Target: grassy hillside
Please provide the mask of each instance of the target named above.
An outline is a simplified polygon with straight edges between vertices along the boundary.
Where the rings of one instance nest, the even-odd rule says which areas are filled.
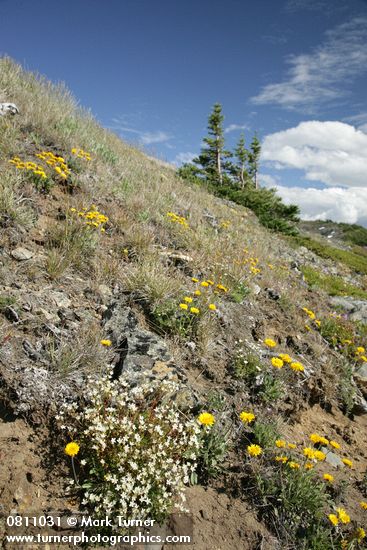
[[[20,115],[0,118],[0,379],[6,472],[0,478],[3,506],[10,510],[85,509],[95,517],[116,516],[150,518],[162,522],[184,494],[193,521],[194,543],[187,548],[205,550],[215,543],[222,550],[235,548],[306,549],[363,548],[363,530],[367,509],[366,438],[367,403],[364,398],[366,327],[332,306],[327,287],[301,273],[306,261],[289,242],[267,231],[249,210],[178,179],[173,169],[141,153],[98,125],[91,115],[80,109],[67,91],[23,70],[7,58],[0,60],[0,100],[16,102]],[[322,279],[335,269],[351,296],[366,297],[365,271],[353,262],[342,263],[329,254],[309,260]],[[9,425],[17,436],[11,440]]]

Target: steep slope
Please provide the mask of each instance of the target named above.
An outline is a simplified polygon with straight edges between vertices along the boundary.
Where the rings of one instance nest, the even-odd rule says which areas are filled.
[[[366,464],[367,425],[365,336],[366,326],[337,311],[326,291],[309,285],[301,270],[312,265],[323,272],[342,277],[353,287],[367,293],[366,277],[344,264],[291,247],[288,241],[264,230],[250,211],[215,197],[176,178],[174,170],[153,160],[100,127],[89,114],[78,109],[67,91],[25,72],[8,58],[0,61],[0,99],[17,103],[20,115],[0,118],[0,370],[4,459],[14,454],[21,458],[1,479],[2,502],[6,511],[76,510],[82,505],[82,490],[64,490],[72,473],[63,449],[75,432],[63,433],[54,418],[63,404],[84,394],[86,385],[94,386],[88,375],[102,376],[107,365],[112,365],[114,379],[124,375],[132,386],[169,379],[182,385],[174,399],[187,418],[195,419],[202,411],[215,415],[215,425],[202,428],[203,453],[199,457],[198,484],[187,489],[188,509],[193,513],[194,549],[214,548],[333,548],[343,539],[362,548],[361,528],[367,512],[359,503],[367,499]],[[352,523],[338,519],[337,529],[327,517],[339,507],[348,510]],[[79,457],[88,459],[88,450],[81,445]],[[252,412],[256,418],[241,417],[240,412]]]

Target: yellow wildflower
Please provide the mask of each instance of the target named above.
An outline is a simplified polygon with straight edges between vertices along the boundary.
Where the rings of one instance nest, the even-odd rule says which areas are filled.
[[[79,451],[80,447],[79,446],[76,442],[71,442],[67,444],[64,450],[65,453],[69,456],[73,457],[77,455]]]
[[[352,461],[346,458],[343,458],[342,461],[344,464],[350,468],[352,468],[352,464],[353,465]]]
[[[194,290],[194,294],[197,296],[200,296],[201,295],[201,291],[200,290],[196,290],[195,292]]]
[[[215,422],[215,418],[213,414],[206,412],[202,412],[198,417],[198,419],[197,419],[200,424],[205,425],[212,426]]]
[[[355,536],[356,537],[358,541],[362,541],[366,536],[366,533],[364,529],[360,527],[356,529]]]
[[[323,451],[315,450],[314,453],[314,457],[319,461],[324,461],[326,457],[325,453],[321,452]]]
[[[194,283],[200,282],[198,281],[200,280],[194,277],[191,279]]]
[[[296,448],[296,444],[291,443],[287,443],[289,444],[287,445],[289,449],[294,449]]]
[[[314,468],[314,465],[312,463],[308,462],[306,462],[304,466],[306,468],[304,469],[309,469],[309,470]]]
[[[339,443],[335,442],[337,441],[331,440],[329,441],[330,445],[336,449],[340,449],[340,447]]]
[[[184,300],[186,303],[192,303],[193,301],[194,300],[190,297],[185,297]]]
[[[303,449],[303,454],[309,459],[314,459],[315,457],[315,450],[309,447],[307,447]]]
[[[100,344],[106,347],[110,347],[112,344],[111,340],[107,339],[102,339],[100,342]]]
[[[300,467],[300,466],[297,462],[291,461],[289,461],[288,464],[289,467],[293,469],[299,469]]]
[[[360,354],[365,352],[365,348],[361,346],[360,346],[356,348],[356,353]]]
[[[255,419],[255,415],[253,414],[254,413],[242,411],[239,416],[241,420],[244,424],[253,422]]]
[[[287,462],[288,461],[288,457],[280,455],[279,455],[275,457],[275,460],[278,462],[282,462],[283,464]]]
[[[201,286],[207,288],[205,287],[209,287],[209,283],[207,281],[203,281],[202,283],[201,281]]]
[[[304,366],[299,362],[294,362],[290,364],[290,368],[295,371],[304,371]]]
[[[188,309],[188,305],[185,303],[180,303],[179,306],[182,310],[186,310]]]
[[[367,510],[367,502],[365,501],[360,501],[360,507],[365,510]]]
[[[273,339],[267,338],[264,341],[264,343],[266,346],[271,348],[276,347],[277,344],[276,343]]]
[[[338,525],[339,521],[338,517],[334,514],[330,514],[329,513],[328,518],[330,521],[334,526]]]
[[[215,311],[217,309],[215,304],[209,304],[209,306],[208,306],[210,310]]]
[[[323,479],[331,483],[334,481],[334,476],[333,476],[330,474],[325,473],[323,476]]]
[[[277,356],[285,363],[291,363],[292,361],[291,357],[287,354],[285,353],[281,353]]]
[[[191,313],[195,314],[199,314],[200,312],[200,310],[199,309],[195,307],[191,307],[190,310]]]
[[[339,519],[342,523],[346,524],[350,522],[350,517],[343,508],[337,508],[336,512],[337,512]]]
[[[278,358],[274,357],[271,360],[272,365],[276,368],[280,369],[282,368],[284,364],[282,360]]]
[[[262,449],[259,445],[253,444],[248,446],[247,445],[247,450],[250,455],[255,457],[260,455],[262,453]]]
[[[284,448],[286,445],[286,441],[281,439],[279,439],[275,441],[275,445],[279,448]]]

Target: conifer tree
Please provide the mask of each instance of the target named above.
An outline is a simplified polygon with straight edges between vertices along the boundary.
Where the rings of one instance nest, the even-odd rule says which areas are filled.
[[[228,158],[232,156],[230,152],[224,149],[224,138],[223,123],[224,117],[222,113],[222,104],[216,103],[213,108],[208,120],[208,129],[209,135],[203,139],[205,145],[201,150],[201,154],[192,161],[199,166],[200,173],[208,182],[221,185],[228,179],[226,172],[228,165],[224,159]]]
[[[245,140],[243,132],[240,136],[239,141],[234,151],[236,160],[235,164],[233,164],[232,173],[236,180],[239,184],[242,189],[246,186],[249,180],[249,175],[246,167],[248,160],[249,156],[249,152],[245,146]]]
[[[259,164],[261,149],[261,145],[258,139],[256,133],[251,142],[249,154],[248,158],[249,174],[253,182],[255,189],[259,188],[258,187],[258,178]]]

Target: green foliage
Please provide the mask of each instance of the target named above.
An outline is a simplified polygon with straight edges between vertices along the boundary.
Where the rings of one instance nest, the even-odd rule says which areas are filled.
[[[230,296],[232,300],[236,303],[242,303],[244,299],[250,292],[250,290],[248,286],[241,282],[239,282],[231,289]]]
[[[261,146],[256,134],[255,134],[252,140],[248,157],[249,175],[253,182],[256,189],[258,188],[258,175],[260,156],[261,150]]]
[[[104,143],[95,141],[91,146],[91,149],[95,155],[96,155],[103,161],[108,164],[115,165],[118,161],[118,157],[114,151]]]
[[[271,373],[265,373],[263,379],[262,384],[260,388],[259,395],[264,402],[269,403],[276,401],[283,396],[283,385],[281,381]]]
[[[231,200],[253,210],[259,219],[260,223],[272,231],[281,232],[290,235],[298,233],[295,224],[298,220],[299,208],[295,205],[285,205],[274,189],[261,188],[257,189],[251,188],[240,189],[228,186],[223,186],[212,189],[217,195]]]
[[[223,123],[224,117],[222,113],[222,106],[217,102],[213,108],[208,120],[208,131],[209,135],[203,139],[205,145],[201,150],[200,155],[192,161],[199,167],[199,174],[203,177],[205,181],[210,182],[215,185],[222,185],[228,178],[225,172],[226,165],[224,159],[231,157],[231,153],[224,148],[224,138]]]
[[[298,235],[291,238],[293,242],[300,246],[304,246],[315,253],[322,258],[326,258],[341,262],[358,272],[365,274],[367,274],[367,257],[364,257],[362,254],[333,247],[305,236]]]
[[[194,337],[196,333],[198,325],[198,317],[192,315],[188,315],[187,312],[179,310],[177,306],[177,301],[172,300],[156,304],[150,313],[150,318],[155,330],[158,330],[162,334],[175,334],[186,340],[191,337]]]
[[[367,291],[346,282],[340,277],[333,275],[325,275],[314,269],[308,266],[302,266],[301,270],[307,282],[311,287],[315,286],[324,290],[331,296],[353,296],[358,298],[367,299]]]
[[[11,306],[15,304],[16,300],[13,296],[9,295],[0,295],[0,312],[2,312],[4,310],[9,306]]]
[[[367,230],[366,228],[356,224],[349,224],[341,223],[337,225],[342,229],[345,240],[357,245],[362,246],[367,246]]]
[[[258,473],[255,478],[258,494],[262,503],[262,512],[266,520],[282,540],[298,542],[298,547],[309,550],[314,549],[330,550],[334,547],[330,545],[330,528],[323,525],[324,510],[328,501],[328,497],[324,485],[320,482],[312,471],[308,471],[280,466],[278,471],[274,470]],[[320,546],[320,541],[324,544],[327,546]]]
[[[237,354],[234,360],[234,365],[233,365],[235,376],[245,381],[250,387],[254,383],[256,376],[258,376],[261,371],[261,363],[259,357],[254,353],[250,352],[246,353],[241,348],[237,353]]]
[[[239,187],[243,188],[247,185],[253,185],[247,168],[247,164],[249,159],[249,152],[245,146],[245,141],[244,134],[241,134],[239,141],[234,151],[235,157],[235,162],[232,162],[230,169],[230,172],[235,182]]]
[[[199,439],[199,450],[197,459],[198,463],[196,475],[192,477],[192,482],[207,483],[209,479],[217,477],[224,469],[224,463],[229,451],[230,431],[221,421],[217,419],[216,423],[212,426],[203,427]]]
[[[256,442],[263,448],[270,448],[274,447],[275,442],[279,437],[278,427],[276,422],[268,420],[257,420],[253,428],[253,432]]]

